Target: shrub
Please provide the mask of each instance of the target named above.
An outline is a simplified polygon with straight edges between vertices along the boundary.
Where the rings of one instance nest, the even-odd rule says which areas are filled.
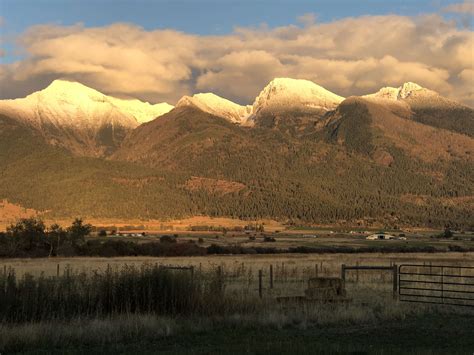
[[[102,229],[101,229],[98,234],[99,237],[103,237],[107,236],[107,234],[106,230]]]
[[[164,235],[160,237],[160,242],[163,243],[176,243],[176,237],[167,235]]]

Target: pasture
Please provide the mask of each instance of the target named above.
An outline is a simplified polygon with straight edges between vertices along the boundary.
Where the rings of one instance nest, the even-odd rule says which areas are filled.
[[[474,266],[474,253],[367,253],[362,254],[284,254],[262,255],[212,255],[192,257],[134,257],[104,258],[86,257],[19,259],[2,259],[0,273],[7,274],[14,270],[17,282],[23,285],[23,292],[34,292],[23,301],[34,300],[39,309],[20,306],[40,316],[28,321],[3,322],[0,328],[0,352],[33,351],[81,352],[89,349],[94,352],[154,352],[159,349],[161,353],[218,353],[226,349],[235,352],[264,353],[270,351],[292,354],[292,343],[297,340],[299,353],[360,351],[366,353],[464,353],[474,348],[472,333],[466,326],[474,320],[474,309],[402,302],[392,295],[392,272],[373,270],[347,271],[345,285],[348,299],[343,302],[278,302],[279,297],[298,297],[304,294],[311,277],[340,277],[342,264],[367,266],[401,264]],[[193,267],[193,274],[188,270],[170,270],[168,276],[162,276],[160,266]],[[136,296],[144,308],[133,309]],[[149,278],[152,269],[156,276]],[[62,287],[53,286],[62,281]],[[65,290],[70,293],[63,299]],[[47,293],[45,287],[52,287]]]

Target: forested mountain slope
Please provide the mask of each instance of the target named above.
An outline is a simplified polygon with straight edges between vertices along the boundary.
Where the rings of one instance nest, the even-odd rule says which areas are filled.
[[[268,111],[260,116],[253,126],[243,125],[228,117],[217,116],[194,105],[181,105],[156,119],[138,126],[123,137],[107,158],[82,157],[61,146],[51,144],[40,132],[16,119],[0,115],[0,198],[56,216],[76,217],[155,218],[181,217],[195,215],[226,216],[252,219],[266,217],[299,223],[345,223],[367,225],[455,226],[466,228],[473,227],[472,212],[474,208],[474,140],[468,133],[413,119],[414,106],[405,101],[370,97],[351,97],[324,110],[306,110],[298,106],[279,112]]]

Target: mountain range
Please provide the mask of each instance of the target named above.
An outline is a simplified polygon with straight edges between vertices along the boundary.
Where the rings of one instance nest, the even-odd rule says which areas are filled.
[[[251,219],[269,217],[293,223],[321,223],[365,225],[455,226],[473,228],[474,192],[474,110],[409,81],[397,88],[386,87],[373,94],[343,98],[310,81],[276,77],[263,89],[251,105],[240,105],[209,92],[182,97],[174,106],[167,103],[151,104],[137,100],[124,100],[105,95],[76,82],[56,79],[45,89],[20,99],[0,101],[0,198],[57,217],[173,218],[195,215],[227,216]]]

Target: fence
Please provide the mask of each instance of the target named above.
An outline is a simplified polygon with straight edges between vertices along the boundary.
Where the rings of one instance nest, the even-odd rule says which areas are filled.
[[[374,271],[372,270],[381,271],[388,271],[392,273],[393,294],[396,296],[397,289],[398,283],[398,268],[396,264],[394,264],[390,266],[363,266],[359,265],[353,266],[348,266],[344,264],[342,264],[341,269],[341,277],[344,282],[346,279],[346,272],[350,270],[354,270],[358,272],[359,270],[369,270]],[[357,274],[357,279],[358,277],[358,273]]]
[[[474,267],[464,266],[429,265],[405,264],[400,266],[399,271],[399,297],[400,301],[461,306],[474,307]]]

